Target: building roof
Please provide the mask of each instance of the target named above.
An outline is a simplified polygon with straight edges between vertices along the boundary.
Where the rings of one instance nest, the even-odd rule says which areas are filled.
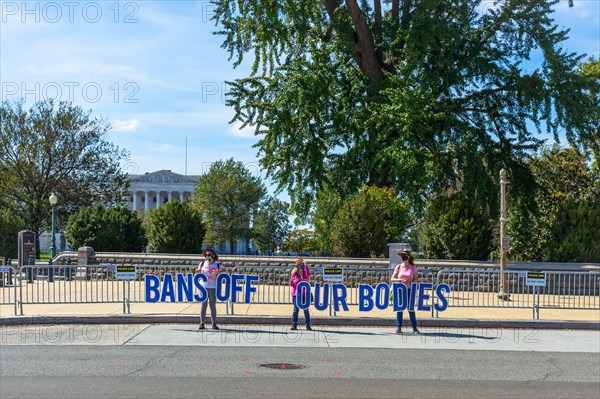
[[[153,172],[148,172],[144,174],[140,175],[129,175],[129,178],[132,183],[174,183],[193,184],[195,185],[198,181],[200,176],[194,175],[183,175],[175,173],[169,170],[161,170]]]

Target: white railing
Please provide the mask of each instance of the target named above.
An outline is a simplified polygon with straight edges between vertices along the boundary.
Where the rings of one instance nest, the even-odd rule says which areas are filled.
[[[22,266],[18,271],[11,267],[4,267],[8,272],[0,273],[0,305],[14,305],[15,314],[23,315],[23,305],[123,303],[123,313],[131,313],[130,303],[145,303],[144,275],[151,274],[161,278],[166,274],[194,273],[197,265],[136,265],[136,279],[120,281],[116,279],[116,265],[78,266]],[[502,272],[506,274],[505,290],[509,295],[508,299],[500,295],[500,271],[485,269],[445,269],[436,273],[420,266],[419,281],[432,283],[434,287],[442,283],[448,284],[452,291],[447,297],[449,307],[494,308],[532,308],[533,318],[539,318],[539,309],[569,309],[600,310],[600,272],[545,271],[546,283],[542,287],[527,286],[526,281],[526,272],[513,270]],[[291,268],[286,266],[237,266],[223,269],[227,273],[259,276],[257,288],[251,299],[251,303],[269,305],[291,305],[289,281]],[[343,283],[347,289],[346,301],[349,306],[358,306],[358,288],[360,284],[375,285],[389,282],[390,269],[379,267],[337,265],[343,269],[344,278]],[[323,277],[319,268],[312,268],[311,283],[323,283]],[[227,313],[233,314],[235,303],[227,302]],[[435,302],[434,289],[431,293],[430,303]],[[432,311],[432,317],[438,316]]]

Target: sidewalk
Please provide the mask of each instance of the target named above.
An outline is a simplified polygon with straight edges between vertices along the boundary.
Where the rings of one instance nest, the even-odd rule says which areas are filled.
[[[0,325],[9,324],[99,323],[197,323],[200,305],[196,303],[159,304],[137,303],[130,305],[131,314],[123,314],[123,303],[99,303],[97,304],[57,304],[23,305],[24,316],[14,316],[14,305],[0,305]],[[438,317],[432,317],[431,312],[417,312],[417,319],[420,326],[515,328],[544,328],[600,330],[600,310],[577,310],[539,309],[540,320],[534,320],[532,309],[504,308],[471,308],[449,307],[446,311],[438,313]],[[292,305],[234,304],[234,313],[228,312],[224,303],[218,303],[217,308],[219,323],[240,324],[280,324],[285,325],[290,324]],[[311,307],[312,325],[387,326],[393,326],[395,322],[395,314],[391,307],[386,310],[375,310],[368,312],[359,312],[357,306],[350,306],[348,312],[339,312],[335,316],[328,311],[317,311]],[[409,323],[408,316],[405,311],[405,323]],[[299,323],[303,323],[302,311]]]

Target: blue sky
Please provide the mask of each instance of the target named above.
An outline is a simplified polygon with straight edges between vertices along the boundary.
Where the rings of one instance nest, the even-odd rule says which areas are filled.
[[[248,131],[241,131],[228,123],[234,113],[224,105],[225,81],[246,76],[249,70],[249,61],[234,70],[226,51],[221,48],[222,37],[214,35],[213,8],[209,1],[118,1],[71,1],[73,2],[1,1],[0,52],[0,79],[2,83],[2,101],[25,97],[27,105],[49,96],[71,101],[85,109],[92,109],[93,115],[106,117],[113,126],[106,139],[131,152],[131,160],[124,166],[128,173],[140,173],[169,169],[177,173],[185,173],[185,143],[188,139],[187,174],[202,174],[214,161],[231,157],[246,164],[253,173],[260,174],[255,150],[252,146],[258,140]],[[572,51],[600,57],[600,0],[575,0],[575,8],[567,8],[567,0],[561,0],[557,7],[556,19],[559,25],[572,29],[565,48]]]

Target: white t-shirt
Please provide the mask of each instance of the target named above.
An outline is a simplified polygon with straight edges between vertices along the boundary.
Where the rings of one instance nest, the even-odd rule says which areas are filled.
[[[214,262],[210,265],[208,261],[202,261],[201,273],[205,274],[207,278],[207,282],[201,281],[201,285],[206,288],[217,288],[216,281],[217,275],[217,271],[220,270],[220,265],[218,262]]]

